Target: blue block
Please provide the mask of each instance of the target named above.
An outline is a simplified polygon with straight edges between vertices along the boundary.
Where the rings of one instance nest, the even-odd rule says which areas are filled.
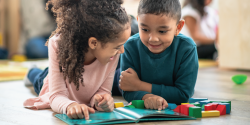
[[[177,105],[173,103],[168,103],[168,105],[167,109],[173,110],[174,109],[178,106]]]
[[[199,102],[201,106],[205,104],[205,105],[211,102],[207,100],[203,101],[199,101]]]
[[[219,103],[219,105],[226,105],[226,114],[230,114],[230,104],[228,103]]]
[[[189,101],[189,103],[193,103],[203,101],[208,100],[208,98],[190,98]]]

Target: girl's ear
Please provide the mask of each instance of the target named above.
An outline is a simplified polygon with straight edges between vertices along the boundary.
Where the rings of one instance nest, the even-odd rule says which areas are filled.
[[[88,40],[88,44],[91,49],[95,49],[97,47],[98,43],[97,39],[94,37],[90,37]]]
[[[177,27],[175,35],[176,36],[179,34],[185,23],[185,21],[184,20],[180,20],[177,26]]]

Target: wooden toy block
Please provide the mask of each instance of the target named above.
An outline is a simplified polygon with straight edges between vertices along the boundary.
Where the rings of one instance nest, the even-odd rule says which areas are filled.
[[[197,118],[201,118],[202,117],[201,108],[202,107],[189,107],[189,116]]]
[[[187,115],[189,115],[189,107],[194,107],[194,105],[190,104],[186,104],[185,106],[184,104],[181,108],[181,113]]]
[[[128,105],[124,107],[134,108],[136,108],[132,105]]]
[[[27,60],[27,57],[23,55],[14,55],[12,58],[13,62],[14,61],[22,62]]]
[[[220,112],[216,110],[211,110],[213,111],[202,111],[202,117],[211,117],[220,116]]]
[[[176,112],[181,113],[181,105],[179,105],[172,111]]]
[[[231,110],[231,101],[219,100],[208,100],[212,103],[214,102],[219,103],[229,103],[230,105],[230,112]]]
[[[201,107],[200,103],[196,102],[197,103],[189,103],[192,104],[197,107]]]
[[[178,106],[177,105],[173,103],[168,103],[168,105],[167,109],[173,110],[174,109]]]
[[[211,106],[212,104],[212,109],[215,110],[217,109],[218,103],[210,103]]]
[[[203,101],[208,100],[208,98],[190,98],[189,101],[189,103],[193,103]]]
[[[134,100],[133,99],[132,104],[135,108],[144,109],[144,100]]]
[[[204,106],[204,110],[207,111],[213,110],[213,106],[208,104]]]
[[[181,103],[181,105],[185,105],[190,103]]]
[[[203,104],[201,108],[202,108],[202,111],[206,110],[205,109],[205,105],[207,104]]]
[[[226,107],[226,114],[230,114],[230,104],[228,103],[219,103],[219,105],[225,105]]]
[[[205,105],[211,102],[207,100],[203,101],[201,101],[199,102],[201,106],[205,104]]]
[[[226,105],[218,105],[217,109],[215,110],[218,110],[220,113],[220,115],[225,115],[226,113]]]
[[[115,105],[114,106],[115,108],[124,107],[124,106],[123,102],[117,102],[113,104]]]

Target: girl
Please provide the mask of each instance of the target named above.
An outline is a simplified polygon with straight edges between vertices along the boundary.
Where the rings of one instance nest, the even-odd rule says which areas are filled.
[[[219,20],[217,12],[213,9],[208,6],[212,1],[213,0],[186,0],[182,9],[182,18],[185,20],[185,24],[181,32],[182,33],[187,36],[192,37],[195,42],[196,42],[197,46],[198,57],[200,58],[211,59],[215,59],[216,57],[216,50],[215,43],[217,43],[218,35],[217,36],[218,30],[218,22]]]
[[[130,36],[131,30],[128,16],[125,11],[120,5],[124,2],[121,0],[49,0],[47,6],[52,3],[53,7],[52,10],[56,16],[57,28],[52,34],[48,42],[49,54],[49,65],[48,74],[43,81],[44,81],[39,97],[29,99],[24,102],[24,107],[35,109],[39,109],[52,108],[52,110],[58,113],[63,113],[68,115],[68,117],[76,119],[85,117],[85,119],[89,119],[89,112],[94,113],[95,109],[99,111],[104,111],[109,112],[113,110],[114,104],[113,99],[111,96],[111,89],[116,68],[119,58],[119,54],[124,52],[123,45]],[[31,72],[32,70],[29,71],[28,77]]]

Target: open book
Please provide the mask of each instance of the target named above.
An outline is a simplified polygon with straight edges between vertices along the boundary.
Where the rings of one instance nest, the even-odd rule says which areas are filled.
[[[193,120],[197,118],[190,117],[173,111],[169,109],[161,110],[162,111],[147,109],[141,109],[125,107],[120,107],[122,108],[115,108],[113,112],[100,112],[96,111],[94,114],[90,114],[89,120],[81,119],[70,119],[67,115],[63,114],[56,114],[55,116],[68,124],[72,125],[89,124],[110,124],[129,123],[137,123],[141,121],[150,121],[169,120]]]

